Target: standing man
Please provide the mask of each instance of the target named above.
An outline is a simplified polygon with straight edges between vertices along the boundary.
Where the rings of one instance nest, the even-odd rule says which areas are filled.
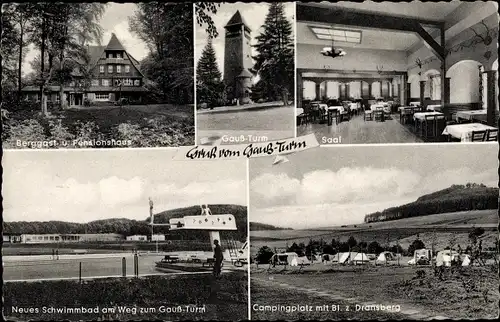
[[[221,273],[222,263],[223,259],[224,259],[222,250],[219,244],[219,242],[218,240],[214,240],[214,246],[215,244],[214,252],[214,256],[213,256],[215,261],[214,264],[213,273],[216,278],[218,278],[219,277]]]

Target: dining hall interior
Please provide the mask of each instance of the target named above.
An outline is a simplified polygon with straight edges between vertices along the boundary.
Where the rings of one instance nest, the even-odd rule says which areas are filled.
[[[297,135],[315,134],[319,141],[325,142],[323,138],[342,138],[341,143],[392,143],[497,141],[499,109],[498,98],[498,52],[497,45],[499,21],[497,2],[464,2],[460,1],[440,2],[415,2],[397,3],[365,1],[360,3],[350,2],[296,3],[297,25]]]

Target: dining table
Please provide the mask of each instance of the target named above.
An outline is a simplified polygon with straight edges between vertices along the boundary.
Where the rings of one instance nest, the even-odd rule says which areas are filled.
[[[472,131],[479,131],[496,130],[496,127],[490,126],[480,123],[466,123],[464,124],[458,124],[450,125],[446,126],[442,134],[444,135],[448,135],[454,138],[458,139],[462,142],[472,142]]]
[[[456,117],[458,120],[461,119],[469,121],[477,120],[481,122],[487,121],[486,120],[487,115],[487,111],[488,110],[485,109],[481,110],[475,110],[463,111],[459,111],[456,113]]]

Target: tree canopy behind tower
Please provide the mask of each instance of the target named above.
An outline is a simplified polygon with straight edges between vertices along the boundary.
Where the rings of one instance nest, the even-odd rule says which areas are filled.
[[[253,100],[260,99],[269,100],[282,100],[285,105],[288,105],[288,97],[294,93],[294,45],[292,23],[286,18],[283,3],[271,3],[263,26],[261,34],[256,37],[257,42],[254,46],[258,54],[253,57],[255,64],[252,70],[259,75],[260,79],[255,85],[253,90],[254,94]],[[261,97],[254,97],[256,95]]]

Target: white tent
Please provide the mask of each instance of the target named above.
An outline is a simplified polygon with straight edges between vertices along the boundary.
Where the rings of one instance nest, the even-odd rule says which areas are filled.
[[[271,263],[278,265],[286,265],[293,266],[306,265],[310,264],[310,263],[306,256],[299,257],[297,253],[293,252],[288,252],[286,253],[281,253],[273,255],[271,259]]]
[[[469,266],[471,264],[471,260],[469,255],[465,255],[465,256],[462,262],[462,266]]]
[[[439,251],[436,257],[436,266],[450,266],[453,261],[458,261],[460,257],[457,251],[450,250]]]
[[[393,253],[387,251],[383,251],[385,252],[380,253],[376,260],[377,265],[379,263],[386,264],[387,262],[395,259],[395,257]]]
[[[354,262],[354,264],[362,264],[370,262],[370,260],[368,256],[364,253],[358,253],[353,257],[352,262]]]
[[[408,262],[409,265],[415,265],[420,262],[420,264],[425,263],[429,263],[431,259],[431,251],[428,249],[419,249],[414,251],[414,257],[409,261]]]
[[[348,262],[351,257],[351,256],[353,253],[346,252],[344,253],[339,253],[335,255],[334,256],[334,260],[338,261],[339,264],[344,264]]]

